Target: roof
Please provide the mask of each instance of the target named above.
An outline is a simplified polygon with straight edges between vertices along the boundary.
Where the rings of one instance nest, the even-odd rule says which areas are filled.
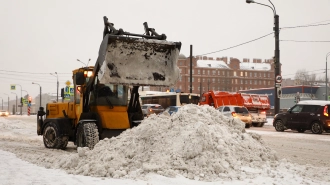
[[[230,68],[224,61],[214,60],[197,60],[197,67],[202,67],[217,68],[223,68],[230,69]]]
[[[320,100],[303,100],[305,101],[301,101],[296,104],[301,105],[319,105],[321,106],[330,104],[330,101]]]
[[[197,60],[197,67],[214,68],[221,68],[230,69],[230,68],[226,62],[218,60]],[[261,70],[265,71],[266,70],[271,70],[271,64],[269,63],[256,63],[244,62],[240,62],[240,69],[243,70]]]
[[[253,63],[247,62],[243,62],[241,63],[240,64],[240,69],[243,70],[271,70],[271,66],[270,63]]]

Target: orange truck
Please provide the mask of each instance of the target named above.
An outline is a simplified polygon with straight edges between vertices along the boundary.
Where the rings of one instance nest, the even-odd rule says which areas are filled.
[[[252,119],[252,125],[256,127],[261,127],[267,122],[266,115],[266,111],[270,109],[270,105],[268,95],[264,94],[251,94],[235,92],[212,91],[208,91],[210,92],[203,93],[203,94],[200,101],[200,105],[208,105],[213,106],[217,108],[221,106],[232,105],[242,106],[246,107],[249,111],[251,115]]]

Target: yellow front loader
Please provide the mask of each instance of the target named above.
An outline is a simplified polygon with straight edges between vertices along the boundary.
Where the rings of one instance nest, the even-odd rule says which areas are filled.
[[[154,28],[149,28],[147,22],[143,23],[145,34],[135,34],[115,29],[105,16],[104,21],[105,26],[103,34],[103,40],[100,46],[98,58],[94,66],[88,66],[73,70],[74,97],[73,101],[65,102],[47,103],[46,108],[40,107],[37,116],[37,134],[43,136],[43,141],[46,148],[65,149],[70,140],[78,147],[89,147],[91,150],[100,139],[117,136],[125,130],[137,126],[143,120],[143,116],[139,100],[138,86],[173,86],[179,78],[179,70],[176,63],[178,58],[181,47],[181,42],[172,42],[166,41],[166,34],[158,35]]]

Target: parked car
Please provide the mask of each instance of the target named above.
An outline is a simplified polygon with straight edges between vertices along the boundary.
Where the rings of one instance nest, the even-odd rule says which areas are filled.
[[[246,128],[250,128],[252,125],[252,117],[250,113],[249,112],[246,107],[242,106],[229,105],[227,106],[221,106],[216,109],[220,111],[221,115],[222,114],[229,117],[236,117],[240,119],[240,120],[246,124],[245,127]]]
[[[167,107],[164,111],[165,112],[167,112],[171,115],[179,110],[180,107],[181,109],[181,106],[171,106]]]
[[[151,114],[158,114],[164,111],[164,108],[159,104],[144,104],[140,107],[142,108],[143,115],[146,117],[150,115]]]
[[[306,101],[301,101],[284,113],[280,113],[275,115],[273,121],[273,125],[277,131],[282,132],[287,129],[296,130],[301,133],[305,132],[307,130],[311,130],[315,134],[321,134],[325,131],[330,132],[330,120],[329,113],[330,101],[314,100],[304,100]]]
[[[9,114],[9,112],[5,110],[0,110],[0,116],[6,116],[6,118]]]

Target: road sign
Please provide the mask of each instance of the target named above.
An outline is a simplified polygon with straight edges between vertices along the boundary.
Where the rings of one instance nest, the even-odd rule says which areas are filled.
[[[12,90],[16,90],[16,85],[14,84],[12,85],[10,85],[10,89]]]
[[[275,86],[277,87],[281,87],[281,83],[276,83]]]
[[[69,80],[65,82],[65,84],[66,86],[70,86],[71,84],[71,82]]]
[[[282,76],[281,75],[277,75],[275,80],[277,84],[278,83],[281,83],[282,81]]]

